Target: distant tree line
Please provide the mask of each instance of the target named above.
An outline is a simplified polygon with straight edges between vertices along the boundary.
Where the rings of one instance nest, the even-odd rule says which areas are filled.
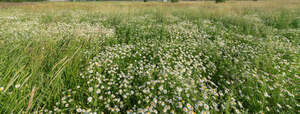
[[[221,3],[227,1],[231,1],[229,0],[215,0],[217,4],[218,3]],[[230,0],[233,1],[259,1],[257,0]]]
[[[45,1],[49,1],[47,0],[0,0],[0,2],[36,2]]]
[[[259,1],[257,0],[166,0],[172,2],[187,1],[216,1],[216,3],[221,3],[227,1]],[[162,0],[64,0],[67,1],[142,1],[146,2],[151,1],[164,1]],[[46,1],[50,1],[48,0],[0,0],[0,2],[33,2]]]

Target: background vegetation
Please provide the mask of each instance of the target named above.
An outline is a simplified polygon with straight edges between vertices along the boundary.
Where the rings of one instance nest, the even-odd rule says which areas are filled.
[[[0,0],[0,2],[35,2],[46,1],[48,0]]]
[[[0,2],[35,2],[46,1],[50,1],[48,0],[0,0]],[[65,0],[68,1],[72,1],[76,2],[81,1],[117,1],[115,0]],[[221,2],[225,2],[225,0],[181,0],[184,1],[212,1]],[[142,1],[146,2],[151,1],[164,1],[162,0],[116,0],[119,1]],[[251,1],[249,0],[226,0],[229,1]],[[179,2],[179,0],[169,0],[169,2]],[[263,1],[268,1],[266,0],[260,0]],[[255,1],[259,1],[257,0],[252,0]]]

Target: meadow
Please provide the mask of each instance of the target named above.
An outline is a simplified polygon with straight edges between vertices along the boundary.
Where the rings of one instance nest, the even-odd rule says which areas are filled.
[[[130,113],[192,113],[263,113],[286,113],[293,114],[300,113],[299,93],[300,55],[300,0],[267,0],[265,1],[229,1],[225,3],[215,4],[215,2],[185,2],[173,3],[151,2],[70,2],[8,3],[0,2],[0,113]]]

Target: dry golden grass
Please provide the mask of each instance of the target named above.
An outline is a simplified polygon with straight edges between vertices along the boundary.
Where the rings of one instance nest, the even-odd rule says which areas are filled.
[[[114,10],[125,11],[120,9],[145,8],[155,8],[164,7],[189,8],[193,7],[200,8],[206,8],[216,10],[230,11],[242,8],[261,8],[265,9],[270,10],[281,8],[296,8],[300,5],[300,1],[298,0],[265,0],[263,1],[256,1],[258,2],[250,1],[227,1],[226,3],[216,4],[212,1],[184,1],[177,3],[150,2],[145,3],[143,2],[116,2],[118,1],[112,2],[50,2],[28,3],[30,2],[22,3],[6,3],[1,2],[0,4],[0,8],[14,8],[29,9],[38,11],[39,10],[49,10],[49,8],[55,10],[72,9],[76,9],[78,8],[84,10],[102,10],[104,11],[108,9],[109,10]]]

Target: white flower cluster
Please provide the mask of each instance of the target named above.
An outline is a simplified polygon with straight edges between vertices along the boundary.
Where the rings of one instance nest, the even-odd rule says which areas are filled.
[[[179,112],[199,112],[212,110],[219,111],[219,106],[216,102],[220,103],[219,95],[224,93],[217,91],[216,86],[210,79],[211,72],[207,72],[207,69],[215,69],[214,63],[209,62],[208,57],[196,50],[200,46],[200,42],[190,42],[175,44],[177,43],[167,43],[159,46],[152,44],[122,45],[117,45],[110,47],[105,47],[91,62],[85,73],[82,74],[82,78],[88,81],[85,83],[89,86],[88,90],[89,96],[87,101],[92,107],[92,104],[103,104],[100,109],[105,109],[105,111],[116,112],[122,111],[135,112],[153,112],[158,113],[160,110],[166,113]],[[223,106],[226,104],[219,104]]]

